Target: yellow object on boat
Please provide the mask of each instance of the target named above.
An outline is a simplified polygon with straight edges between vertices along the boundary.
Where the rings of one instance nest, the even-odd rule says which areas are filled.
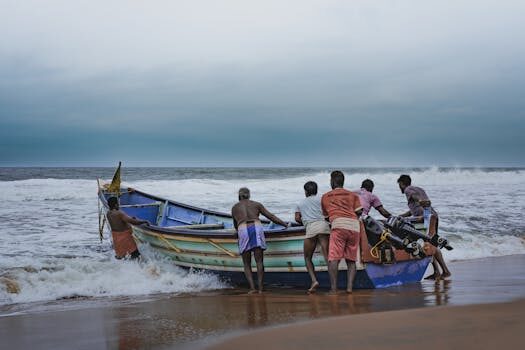
[[[119,164],[113,176],[112,183],[108,186],[107,191],[109,192],[120,194],[121,178],[120,176],[121,172],[121,162],[119,162]]]

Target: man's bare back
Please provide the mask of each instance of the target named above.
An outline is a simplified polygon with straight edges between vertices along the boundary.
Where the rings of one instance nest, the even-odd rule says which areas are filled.
[[[261,203],[247,199],[243,199],[233,206],[232,210],[232,214],[234,222],[236,228],[241,224],[250,221],[259,220],[259,215],[261,214],[276,223],[286,227],[286,223],[285,223],[267,210]]]
[[[130,224],[138,225],[149,222],[146,220],[138,220],[130,217],[119,209],[110,209],[106,215],[112,231],[120,232],[125,231],[131,228]]]

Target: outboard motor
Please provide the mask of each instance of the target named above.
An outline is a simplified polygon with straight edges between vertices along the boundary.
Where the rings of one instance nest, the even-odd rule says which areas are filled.
[[[381,241],[381,237],[384,232],[389,243],[396,248],[405,250],[408,253],[415,257],[425,257],[426,255],[423,249],[419,243],[408,239],[402,239],[396,236],[391,233],[388,227],[386,227],[387,231],[385,234],[385,227],[381,222],[376,220],[369,216],[365,216],[363,219],[365,229],[369,243],[373,246],[377,245]],[[385,259],[388,260],[388,253],[385,252]]]
[[[392,216],[386,221],[385,226],[392,231],[393,234],[405,240],[407,239],[411,241],[422,239],[427,242],[439,248],[446,248],[448,251],[453,249],[449,244],[447,239],[436,234],[431,237],[419,231],[410,223],[406,221],[401,217],[397,216]]]
[[[369,244],[373,246],[379,242],[381,237],[381,235],[384,231],[385,228],[381,222],[374,219],[370,216],[366,215],[362,220],[364,224]]]

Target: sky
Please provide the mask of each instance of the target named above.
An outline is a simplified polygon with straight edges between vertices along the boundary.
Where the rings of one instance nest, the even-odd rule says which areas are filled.
[[[294,1],[112,1],[0,0],[0,165],[112,165],[121,160],[127,165],[275,166],[525,166],[525,2],[521,1]]]

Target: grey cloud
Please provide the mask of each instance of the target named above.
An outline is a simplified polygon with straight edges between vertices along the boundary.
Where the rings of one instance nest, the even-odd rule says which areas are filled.
[[[58,1],[45,8],[12,2],[0,18],[3,35],[0,39],[0,161],[76,158],[103,160],[118,157],[141,159],[223,159],[229,163],[241,159],[324,162],[404,164],[438,162],[523,164],[521,133],[525,128],[525,101],[520,97],[525,85],[525,27],[519,14],[525,7],[521,2],[486,2],[462,1],[452,4],[412,2],[349,3],[342,1],[309,4],[268,2],[250,7],[242,2],[209,3],[208,12],[188,3],[164,2],[124,6],[118,1],[109,3],[102,12],[96,7]]]

